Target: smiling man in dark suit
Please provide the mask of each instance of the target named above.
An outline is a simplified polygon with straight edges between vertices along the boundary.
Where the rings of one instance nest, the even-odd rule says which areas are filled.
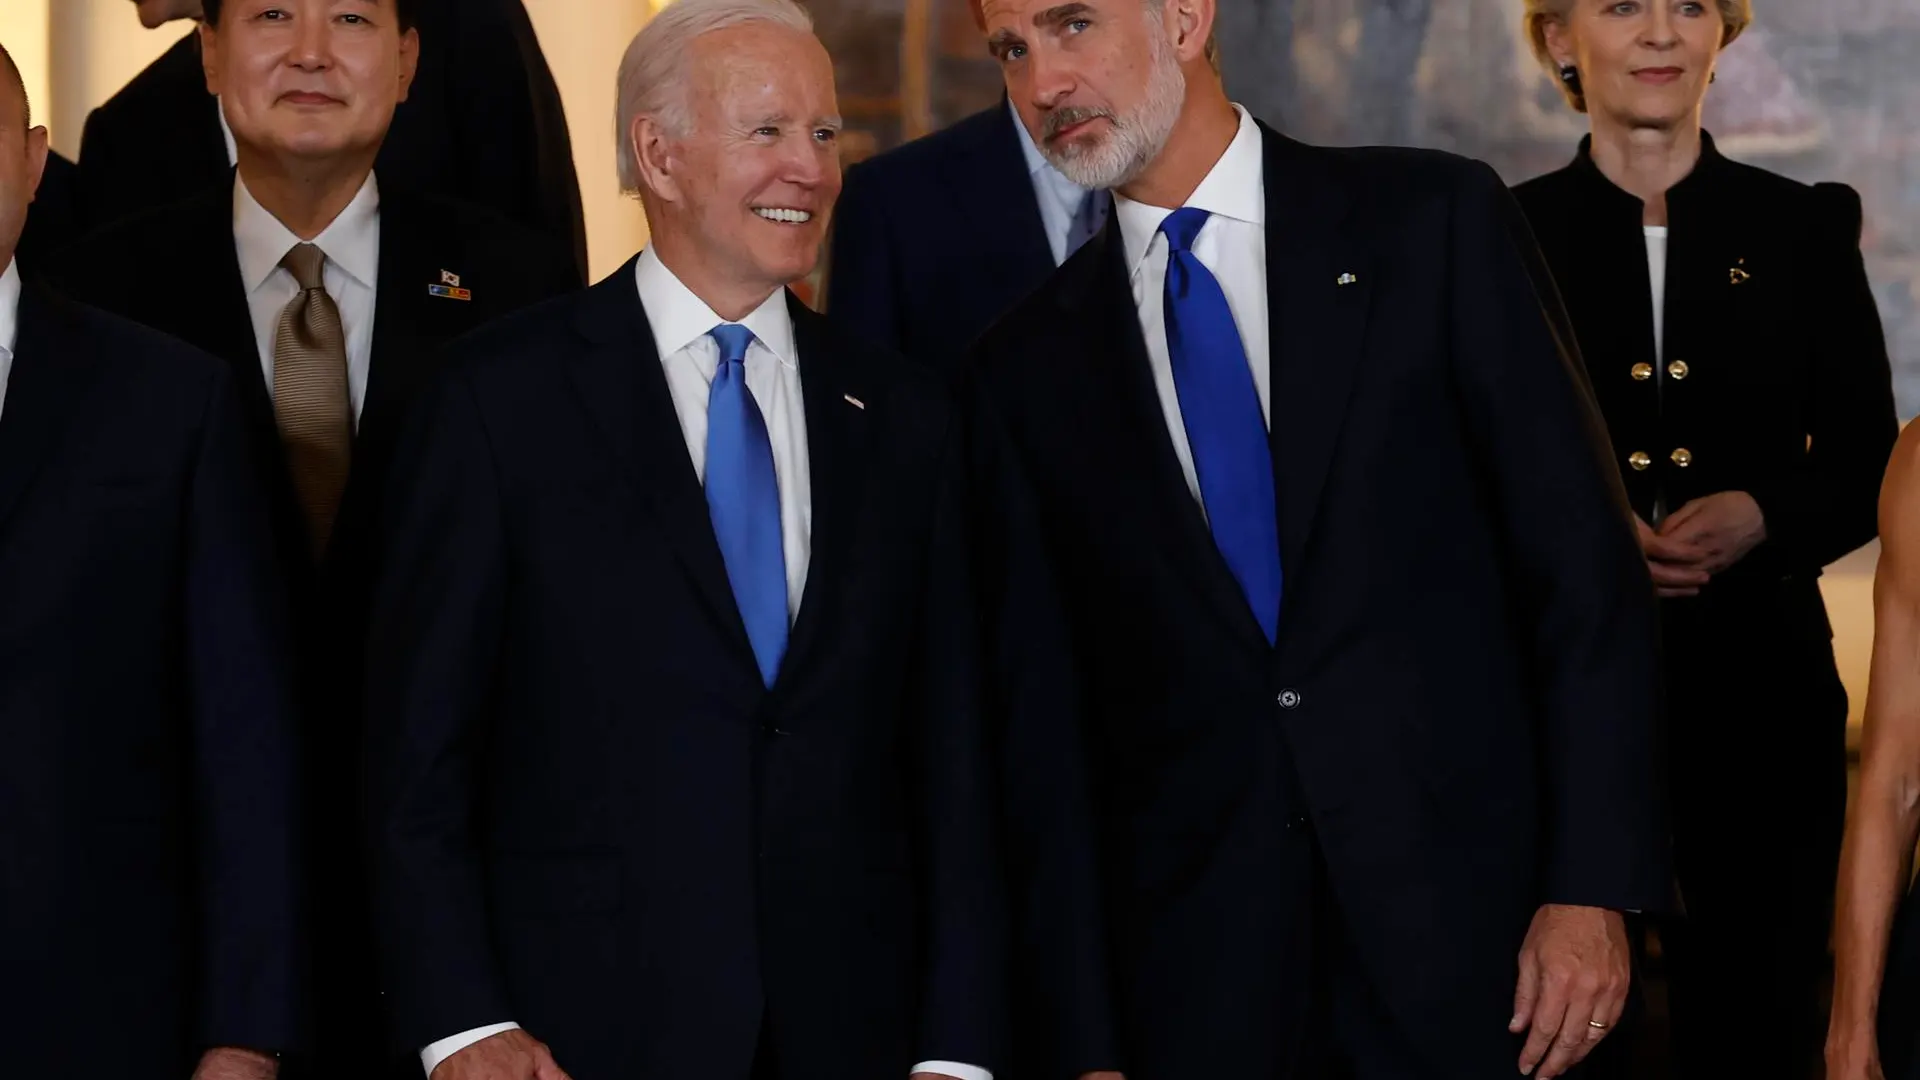
[[[621,183],[645,205],[652,241],[630,265],[587,292],[516,315],[464,342],[413,419],[384,512],[368,676],[377,915],[395,1025],[437,1080],[816,1080],[980,1079],[995,1066],[1001,979],[1000,896],[962,540],[958,419],[937,378],[812,313],[782,287],[812,270],[840,183],[832,63],[791,0],[676,0],[636,37],[620,70]]]
[[[0,47],[0,741],[0,1015],[9,1034],[8,1076],[109,1080],[131,1077],[270,1080],[303,1028],[296,815],[298,774],[285,620],[265,506],[259,497],[230,373],[217,360],[152,331],[61,298],[21,274],[14,251],[47,153],[46,129],[31,127],[18,70]]]
[[[395,114],[392,137],[383,146],[377,165],[387,190],[452,197],[481,205],[572,247],[582,281],[587,273],[585,226],[567,122],[557,87],[521,0],[408,0],[409,17],[424,41],[411,93]],[[92,114],[84,127],[80,157],[80,208],[86,228],[95,228],[223,186],[238,153],[208,86],[200,34],[188,34]],[[200,19],[220,6],[196,0],[135,0],[142,22],[150,28],[185,19]]]
[[[1065,640],[1012,647],[1037,672],[1076,671],[1086,710],[1082,744],[1008,787],[1023,813],[1013,863],[1052,868],[1094,852],[1093,882],[1020,881],[1032,985],[1044,988],[1025,1025],[1055,1075],[1122,1069],[1133,1080],[1350,1076],[1365,1080],[1482,1080],[1514,1071],[1561,1076],[1618,1022],[1630,978],[1622,911],[1662,905],[1669,885],[1656,767],[1653,595],[1593,410],[1520,216],[1492,170],[1455,157],[1405,150],[1319,150],[1290,141],[1231,104],[1207,58],[1216,0],[985,0],[989,39],[1015,102],[1056,166],[1084,185],[1117,189],[1112,224],[975,347],[971,401],[986,430],[1003,429],[1013,450],[980,472],[1010,521],[1033,519],[1043,540],[1037,552],[1065,600]],[[1046,801],[1086,773],[1086,805]]]
[[[946,369],[955,366],[967,347],[999,316],[1044,282],[1062,262],[1104,226],[1111,199],[1106,192],[1085,188],[1068,179],[1041,154],[1006,100],[996,106],[849,169],[836,217],[827,300],[832,316],[891,348]],[[980,14],[978,0],[971,0],[976,23]]]
[[[326,918],[318,923],[322,1054],[359,1055],[366,1024],[332,1017],[358,997],[371,1015],[370,977],[354,959],[370,957],[356,866],[357,678],[362,639],[358,611],[366,582],[361,504],[382,485],[404,409],[446,341],[516,308],[570,289],[573,269],[563,246],[478,207],[384,189],[373,166],[399,100],[408,93],[417,49],[410,0],[225,0],[207,3],[202,46],[235,135],[240,165],[225,186],[100,232],[67,255],[60,277],[69,292],[203,348],[227,361],[241,392],[253,443],[266,471],[294,605],[320,867],[315,876]]]

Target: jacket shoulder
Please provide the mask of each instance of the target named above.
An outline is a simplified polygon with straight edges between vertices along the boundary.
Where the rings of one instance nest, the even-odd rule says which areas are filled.
[[[146,392],[163,396],[182,387],[202,387],[209,381],[229,378],[227,366],[216,358],[175,337],[54,290],[40,290],[32,299],[55,329],[54,334],[61,347],[94,356],[114,379],[135,381]]]
[[[98,123],[105,126],[140,125],[155,121],[171,128],[180,123],[177,101],[194,93],[206,94],[203,69],[195,36],[197,31],[190,31],[93,111],[89,119],[90,128]]]
[[[929,175],[965,164],[996,137],[1011,120],[1003,104],[969,116],[943,129],[891,149],[852,167],[849,171],[875,183],[895,183],[908,176]]]

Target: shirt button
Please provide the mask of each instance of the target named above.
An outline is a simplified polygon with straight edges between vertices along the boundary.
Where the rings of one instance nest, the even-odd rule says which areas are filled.
[[[1301,696],[1296,690],[1288,688],[1279,693],[1277,700],[1281,708],[1289,710],[1297,708],[1301,702]]]

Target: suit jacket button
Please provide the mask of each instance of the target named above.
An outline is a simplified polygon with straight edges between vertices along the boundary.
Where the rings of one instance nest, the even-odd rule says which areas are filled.
[[[1631,377],[1636,381],[1647,381],[1653,376],[1653,367],[1649,364],[1643,362],[1634,364],[1630,370]]]
[[[1668,373],[1674,380],[1684,380],[1690,372],[1690,366],[1683,360],[1675,360],[1668,364]]]
[[[1693,460],[1693,456],[1687,448],[1676,448],[1669,457],[1677,467],[1684,468],[1689,467]]]
[[[1635,451],[1629,455],[1628,462],[1635,471],[1644,471],[1651,466],[1651,458],[1645,451]]]
[[[1301,702],[1301,696],[1296,690],[1289,688],[1280,692],[1277,701],[1281,708],[1290,710],[1298,707]]]

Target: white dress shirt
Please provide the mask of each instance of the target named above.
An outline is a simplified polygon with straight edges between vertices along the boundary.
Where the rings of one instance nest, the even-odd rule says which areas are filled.
[[[1192,245],[1192,253],[1218,280],[1239,331],[1263,415],[1271,427],[1270,333],[1267,283],[1264,158],[1261,132],[1246,110],[1236,104],[1240,125],[1234,140],[1184,205],[1211,213]],[[1169,250],[1167,238],[1157,230],[1175,208],[1160,208],[1115,195],[1115,202],[1132,286],[1154,381],[1176,454],[1194,499],[1202,498],[1172,371],[1165,315],[1165,285]]]
[[[807,580],[811,538],[810,468],[799,358],[784,290],[776,292],[739,322],[754,334],[745,359],[747,385],[766,422],[772,451],[780,501],[790,620],[798,613]],[[704,485],[710,389],[720,361],[719,348],[709,332],[725,322],[663,263],[651,247],[636,260],[636,286],[650,326],[694,472]],[[481,1040],[519,1027],[505,1023],[478,1028],[436,1042],[421,1051],[422,1066],[429,1076],[443,1060]],[[988,1071],[947,1061],[916,1064],[914,1072],[941,1072],[965,1080],[993,1080]]]
[[[17,261],[10,259],[6,269],[0,276],[0,414],[4,413],[7,386],[18,337],[18,311],[22,290],[22,281]]]
[[[379,194],[376,181],[371,172],[352,202],[313,242],[326,256],[322,281],[339,310],[346,339],[350,400],[356,426],[363,407],[370,371],[380,248]],[[275,340],[282,311],[300,294],[293,274],[280,266],[282,258],[303,241],[256,201],[236,173],[233,202],[233,228],[238,261],[268,392],[273,388]]]
[[[1090,191],[1069,179],[1047,160],[1032,140],[1010,99],[1008,108],[1029,172],[1045,230],[1056,266],[1063,264],[1070,253],[1068,249],[1073,223]]]

